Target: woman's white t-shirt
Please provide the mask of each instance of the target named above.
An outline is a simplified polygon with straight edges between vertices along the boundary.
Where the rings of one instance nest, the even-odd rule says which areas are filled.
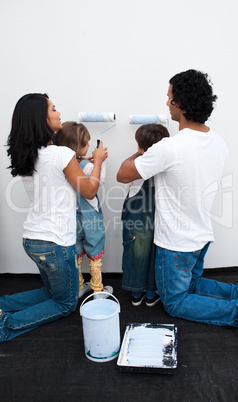
[[[22,179],[31,202],[27,218],[24,224],[23,238],[36,239],[47,241],[51,241],[62,246],[70,246],[76,244],[76,192],[66,178],[63,171],[72,159],[75,154],[69,147],[51,145],[46,147],[41,147],[38,151],[38,157],[35,166],[35,171],[31,177],[24,177]]]
[[[151,147],[141,156],[135,159],[136,169],[144,180],[154,175],[156,204],[154,241],[156,245],[170,250],[187,252],[201,249],[208,242],[214,240],[210,214],[216,192],[218,188],[228,152],[224,141],[213,129],[205,133],[185,128],[173,137],[163,139]]]

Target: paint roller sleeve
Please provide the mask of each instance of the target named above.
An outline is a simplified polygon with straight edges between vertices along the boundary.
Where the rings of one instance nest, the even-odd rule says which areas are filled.
[[[129,115],[129,123],[132,124],[145,124],[158,123],[166,125],[168,120],[166,115],[162,114],[154,114],[144,115],[140,114],[142,115]]]
[[[82,122],[108,122],[115,121],[116,119],[116,117],[115,113],[111,112],[80,112],[79,115],[79,121]]]

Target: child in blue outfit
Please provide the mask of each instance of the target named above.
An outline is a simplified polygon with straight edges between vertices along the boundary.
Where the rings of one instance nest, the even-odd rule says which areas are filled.
[[[150,307],[154,306],[160,299],[159,295],[156,291],[155,276],[155,246],[153,242],[154,228],[155,194],[153,182],[153,178],[147,180],[139,179],[129,184],[129,191],[123,205],[122,215],[123,227],[123,251],[122,266],[123,276],[122,285],[123,289],[131,291],[132,299],[132,305],[139,306],[145,298],[146,305]],[[147,124],[138,128],[135,135],[135,138],[138,144],[138,154],[133,156],[134,158],[141,155],[151,146],[165,137],[169,137],[168,130],[163,125],[157,124]]]
[[[78,258],[79,274],[79,297],[82,297],[84,294],[92,289],[94,292],[94,298],[107,297],[101,293],[97,295],[98,292],[104,292],[113,293],[113,288],[108,285],[104,287],[102,282],[101,265],[102,267],[101,258],[104,253],[105,235],[105,228],[103,215],[98,197],[97,195],[91,200],[85,198],[77,192],[77,211],[76,215],[77,227],[77,233],[76,250]],[[90,159],[84,159],[89,148],[90,135],[87,129],[83,124],[70,121],[63,123],[63,127],[58,133],[57,138],[59,145],[63,145],[71,148],[76,152],[76,156],[80,166],[87,177],[91,176],[94,166]],[[83,259],[85,253],[89,260],[89,269],[91,276],[90,282],[84,283],[84,279],[81,270],[81,266]],[[106,176],[106,164],[103,160],[100,175],[100,185],[104,184]]]

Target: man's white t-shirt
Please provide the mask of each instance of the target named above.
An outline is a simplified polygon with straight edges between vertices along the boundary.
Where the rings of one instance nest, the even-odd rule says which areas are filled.
[[[46,147],[41,147],[38,151],[38,157],[35,166],[35,171],[31,177],[24,177],[22,179],[31,202],[27,218],[24,224],[23,238],[36,239],[47,241],[51,241],[62,246],[73,246],[76,242],[76,192],[65,176],[63,171],[75,154],[69,147],[51,145]]]
[[[138,172],[144,180],[154,175],[156,204],[154,241],[156,245],[170,250],[186,252],[199,250],[208,242],[214,240],[210,214],[216,192],[213,188],[218,188],[228,152],[225,142],[216,132],[211,129],[206,133],[185,128],[173,137],[163,139],[151,147],[141,156],[135,159],[135,165]]]

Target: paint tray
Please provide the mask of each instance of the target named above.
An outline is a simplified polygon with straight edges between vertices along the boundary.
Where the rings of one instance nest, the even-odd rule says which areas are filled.
[[[117,363],[121,372],[153,373],[173,374],[177,366],[177,327],[173,324],[135,323],[128,323],[125,332]]]

